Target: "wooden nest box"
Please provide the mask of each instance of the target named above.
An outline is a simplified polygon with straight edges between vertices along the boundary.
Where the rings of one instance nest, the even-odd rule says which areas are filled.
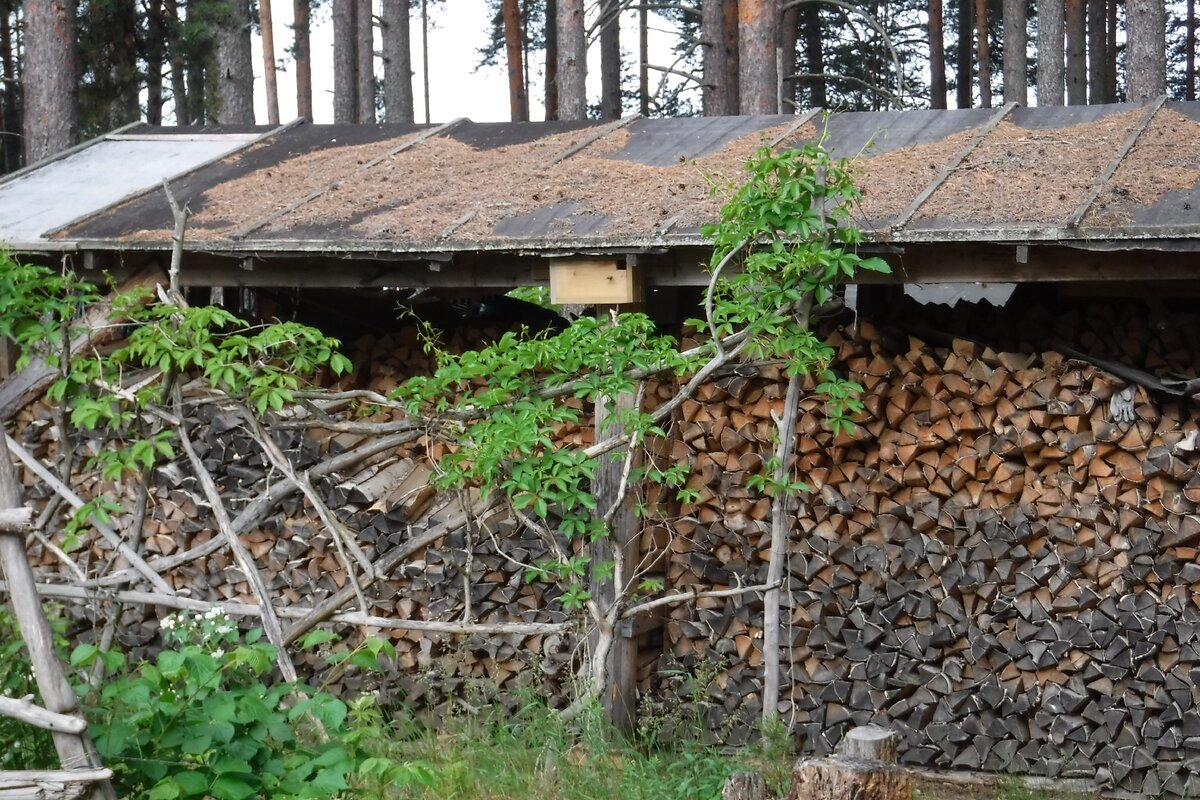
[[[633,263],[627,263],[625,259],[607,258],[565,258],[551,260],[549,272],[551,296],[551,302],[556,304],[615,305],[641,302],[643,297],[640,267]]]

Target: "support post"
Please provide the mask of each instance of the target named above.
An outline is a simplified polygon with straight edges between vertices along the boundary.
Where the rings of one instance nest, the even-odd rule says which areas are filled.
[[[10,601],[35,672],[37,684],[46,710],[59,715],[75,715],[78,711],[78,701],[55,653],[52,633],[38,596],[33,572],[27,560],[23,535],[11,533],[0,533],[0,563],[8,586]],[[52,731],[52,737],[62,767],[66,769],[97,768],[102,766],[86,731],[79,733]],[[0,445],[0,509],[17,509],[23,505],[17,477],[7,448]],[[96,785],[96,796],[100,798],[116,798],[111,786],[106,779]]]

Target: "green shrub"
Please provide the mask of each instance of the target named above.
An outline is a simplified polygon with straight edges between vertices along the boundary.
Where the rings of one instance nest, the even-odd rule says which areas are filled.
[[[0,770],[51,769],[59,767],[50,734],[46,731],[16,720],[0,717]],[[17,698],[33,695],[36,702],[38,694],[33,671],[24,642],[15,619],[5,606],[0,606],[0,695]]]

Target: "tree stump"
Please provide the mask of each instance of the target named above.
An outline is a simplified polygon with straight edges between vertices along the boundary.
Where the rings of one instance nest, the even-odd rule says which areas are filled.
[[[829,758],[807,758],[798,760],[793,769],[791,788],[787,800],[912,800],[912,788],[908,772],[900,767],[885,765],[880,762],[839,757]]]
[[[734,772],[726,781],[722,794],[722,800],[765,800],[767,792],[765,778],[757,772]]]
[[[847,733],[838,746],[838,754],[853,759],[878,761],[890,765],[897,764],[900,737],[895,732],[877,725],[866,725],[855,728]]]

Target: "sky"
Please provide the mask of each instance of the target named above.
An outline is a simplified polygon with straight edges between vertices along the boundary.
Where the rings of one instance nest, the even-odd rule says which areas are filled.
[[[429,48],[431,85],[430,118],[435,124],[464,116],[478,122],[505,121],[510,119],[506,68],[502,65],[474,69],[480,62],[480,49],[487,43],[489,19],[486,0],[448,0],[430,9]],[[315,10],[312,28],[312,64],[315,123],[332,123],[333,50],[330,11],[328,2]],[[296,109],[294,65],[287,51],[291,44],[292,0],[272,0],[276,60],[284,69],[277,74],[281,122],[294,118]],[[421,55],[421,23],[419,11],[410,22],[416,120],[425,120]],[[257,122],[264,125],[267,120],[260,37],[256,33],[253,38]],[[541,69],[542,53],[531,53],[531,119],[543,119]],[[666,24],[651,24],[651,63],[655,61],[654,52],[667,53],[672,38]],[[589,99],[594,102],[599,93],[598,46],[589,49]],[[623,49],[629,52],[636,41],[636,14],[626,14],[622,18]],[[376,52],[380,49],[376,30]],[[651,75],[652,86],[657,76]]]

